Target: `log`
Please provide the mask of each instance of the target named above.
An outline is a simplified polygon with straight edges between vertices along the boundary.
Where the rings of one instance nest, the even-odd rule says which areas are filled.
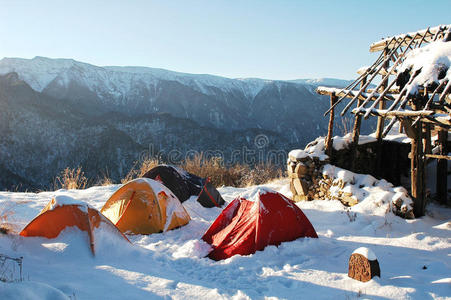
[[[365,247],[362,247],[355,250],[351,255],[349,260],[348,275],[349,277],[363,282],[367,282],[376,276],[380,277],[381,272],[378,260],[373,251]]]

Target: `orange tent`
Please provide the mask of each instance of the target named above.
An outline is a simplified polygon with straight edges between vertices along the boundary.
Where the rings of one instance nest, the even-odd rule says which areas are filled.
[[[75,226],[81,230],[87,232],[92,253],[95,254],[94,229],[98,228],[102,225],[106,225],[110,231],[128,240],[114,225],[97,210],[80,201],[75,200],[71,197],[59,195],[53,198],[46,206],[20,233],[21,236],[30,237],[45,237],[50,239],[55,238],[66,228]]]
[[[101,211],[104,215],[112,221],[122,232],[138,234],[147,234],[163,232],[186,225],[190,220],[190,216],[178,199],[169,189],[157,181],[146,178],[139,178],[129,182],[116,191],[105,204]]]

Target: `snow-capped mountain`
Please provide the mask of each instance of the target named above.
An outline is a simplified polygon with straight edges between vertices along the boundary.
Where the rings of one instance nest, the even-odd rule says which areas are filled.
[[[182,155],[190,150],[200,151],[217,150],[230,153],[243,147],[255,148],[254,140],[257,135],[264,134],[269,138],[265,150],[285,150],[301,147],[318,136],[326,133],[328,120],[322,116],[328,105],[328,99],[313,92],[317,81],[281,81],[257,79],[232,79],[209,75],[186,74],[160,69],[141,67],[100,67],[68,59],[54,59],[36,57],[32,59],[5,58],[0,61],[0,127],[2,134],[0,141],[0,170],[9,176],[0,176],[0,188],[9,187],[19,182],[30,182],[29,186],[45,186],[63,168],[81,165],[91,177],[101,176],[102,171],[117,180],[127,172],[142,152],[151,146],[165,153],[175,149]]]
[[[132,114],[139,113],[167,112],[174,116],[193,120],[205,126],[212,126],[224,129],[261,128],[275,131],[296,142],[306,142],[301,138],[305,129],[320,134],[326,127],[326,120],[319,120],[315,126],[305,120],[314,119],[324,111],[328,103],[320,101],[320,97],[314,93],[312,86],[323,84],[324,80],[279,81],[258,79],[231,79],[217,76],[180,73],[166,70],[142,67],[100,67],[68,59],[52,59],[36,56],[35,59],[6,58],[0,61],[0,74],[15,72],[35,90],[58,99],[65,99],[96,112],[118,111]],[[333,84],[339,85],[340,80],[333,80]]]

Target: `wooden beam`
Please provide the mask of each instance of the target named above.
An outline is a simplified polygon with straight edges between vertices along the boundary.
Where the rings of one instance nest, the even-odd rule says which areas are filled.
[[[360,132],[361,126],[361,121],[362,117],[360,114],[356,114],[355,117],[353,126],[352,137],[352,142],[351,147],[352,157],[354,157],[354,159],[352,162],[352,169],[351,171],[355,172],[356,170],[356,164],[357,158],[356,160],[357,153],[357,149],[359,141]],[[367,76],[365,76],[362,81],[361,84],[361,89],[365,85],[367,80]],[[363,100],[359,99],[358,100],[357,107],[359,107],[363,102]]]
[[[328,133],[326,138],[325,147],[325,152],[331,159],[332,157],[332,153],[333,143],[332,136],[333,138],[333,133],[334,113],[334,107],[330,112],[329,122],[328,127]],[[333,93],[331,94],[330,95],[330,104],[332,108],[337,100],[337,96]]]
[[[437,33],[441,31],[443,32],[450,28],[451,25],[441,25],[432,28],[419,30],[419,31],[399,35],[383,39],[370,45],[370,52],[376,52],[384,50],[386,48],[391,49],[396,47],[400,41],[404,40],[401,44],[401,46],[407,46],[409,39],[405,39],[406,36],[414,37],[416,34],[418,38],[414,39],[419,41],[423,38],[423,42],[429,42],[433,41],[434,37]]]
[[[373,74],[376,70],[373,71],[368,69],[371,67],[362,67],[357,70],[357,74],[361,75],[366,74]],[[380,69],[378,73],[379,74],[383,76],[384,76],[388,74],[387,70],[383,69]],[[397,74],[396,70],[392,70],[391,73],[392,75],[396,75]]]
[[[430,158],[442,160],[451,160],[451,156],[444,155],[432,154],[425,154],[425,157]]]
[[[357,94],[360,91],[334,88],[333,88],[321,86],[317,87],[316,92],[317,93],[321,95],[331,95],[333,92],[338,97],[354,98]],[[370,94],[370,93],[363,92],[359,95],[358,99],[362,100],[366,100]],[[386,100],[393,101],[397,95],[393,95],[387,95],[383,98]],[[381,95],[378,93],[374,93],[373,98],[372,96],[370,100],[375,100]]]
[[[382,136],[384,128],[385,123],[385,119],[383,116],[379,116],[377,120],[376,135],[377,141],[378,139],[378,143],[381,143],[382,139]],[[380,90],[384,91],[387,85],[388,75],[388,71],[386,76],[382,75],[382,81],[380,85]],[[385,101],[383,97],[384,94],[382,94],[382,98],[379,103],[379,110],[384,110],[385,108]],[[386,72],[388,69],[390,64],[387,60],[383,65],[383,68]],[[384,59],[388,54],[388,53],[387,49],[384,49]],[[376,102],[374,102],[374,105],[376,105]]]
[[[378,109],[371,109],[371,114],[375,116],[390,117],[410,117],[408,118],[420,117],[433,116],[435,111],[429,110],[415,111],[407,110],[389,111],[385,109],[384,110]],[[362,115],[366,113],[368,109],[363,109],[359,110],[356,108],[351,112],[355,114],[360,114]]]

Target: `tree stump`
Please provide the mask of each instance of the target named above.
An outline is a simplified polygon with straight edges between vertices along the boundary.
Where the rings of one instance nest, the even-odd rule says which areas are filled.
[[[367,282],[376,276],[380,277],[380,269],[378,261],[374,253],[370,248],[362,247],[355,250],[352,254],[349,260],[349,264],[348,275],[349,277],[363,282]]]

